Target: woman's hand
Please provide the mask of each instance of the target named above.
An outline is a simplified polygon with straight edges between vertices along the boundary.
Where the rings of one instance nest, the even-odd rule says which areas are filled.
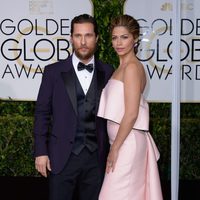
[[[118,150],[117,148],[113,148],[111,147],[110,151],[107,158],[106,169],[106,173],[109,173],[111,171],[113,172],[115,168],[116,163],[118,158]]]

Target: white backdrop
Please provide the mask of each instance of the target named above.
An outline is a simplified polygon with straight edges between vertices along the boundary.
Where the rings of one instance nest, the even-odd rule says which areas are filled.
[[[141,27],[141,43],[139,47],[139,58],[144,64],[150,84],[146,91],[147,100],[154,102],[172,102],[173,80],[173,74],[172,72],[174,67],[180,67],[181,91],[181,102],[200,102],[200,94],[199,90],[200,86],[200,11],[199,13],[200,4],[200,0],[181,0],[181,17],[180,21],[181,27],[181,66],[173,66],[172,61],[173,44],[172,42],[174,37],[172,33],[173,11],[173,0],[166,1],[164,0],[141,0],[137,3],[133,0],[126,0],[124,8],[124,13],[131,15],[137,19]]]
[[[88,0],[15,0],[1,0],[0,13],[0,44],[1,48],[0,59],[0,99],[27,100],[36,100],[44,66],[60,59],[67,58],[71,51],[71,47],[69,42],[70,26],[71,19],[78,14],[87,13],[93,15],[93,4]]]
[[[87,0],[20,0],[16,1],[10,0],[1,0],[0,15],[0,44],[1,48],[0,59],[0,99],[27,100],[36,100],[39,87],[44,66],[57,60],[65,58],[71,53],[71,48],[68,41],[70,30],[70,21],[76,15],[82,13],[88,13],[93,15],[93,6],[91,1]],[[196,0],[182,0],[181,7],[181,66],[173,66],[172,61],[172,36],[172,14],[173,10],[172,1],[156,0],[149,1],[147,0],[142,0],[138,3],[133,0],[126,0],[124,7],[124,13],[132,15],[139,20],[142,33],[138,57],[143,63],[145,67],[149,82],[146,92],[147,99],[152,102],[172,102],[173,76],[172,69],[175,67],[180,67],[181,83],[181,102],[200,102],[200,94],[199,90],[200,84],[200,14],[197,10],[200,6],[200,1]]]

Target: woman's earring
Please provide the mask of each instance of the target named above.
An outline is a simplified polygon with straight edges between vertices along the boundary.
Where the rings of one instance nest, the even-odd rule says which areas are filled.
[[[139,43],[137,42],[139,41],[135,42],[133,46],[134,48],[138,46]]]

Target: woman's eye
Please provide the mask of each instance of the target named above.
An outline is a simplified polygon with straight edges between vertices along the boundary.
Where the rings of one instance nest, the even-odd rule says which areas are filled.
[[[127,39],[129,37],[127,36],[122,36],[122,39]]]

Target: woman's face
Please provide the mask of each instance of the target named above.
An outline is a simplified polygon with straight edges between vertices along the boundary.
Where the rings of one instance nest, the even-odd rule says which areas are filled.
[[[128,31],[126,27],[122,26],[118,26],[114,28],[112,32],[112,45],[117,54],[120,56],[128,54],[129,52],[133,52],[133,47],[135,42],[132,34]]]

